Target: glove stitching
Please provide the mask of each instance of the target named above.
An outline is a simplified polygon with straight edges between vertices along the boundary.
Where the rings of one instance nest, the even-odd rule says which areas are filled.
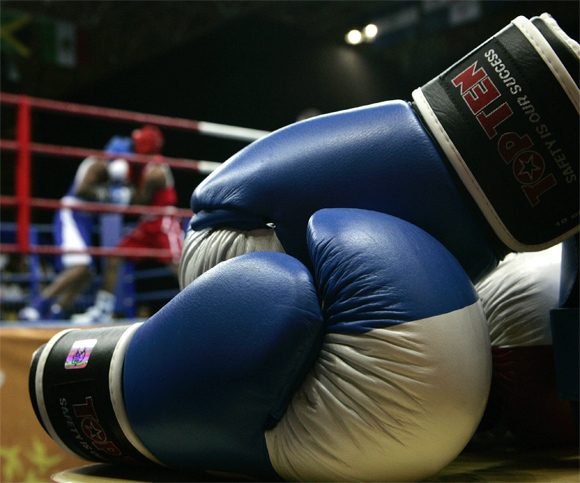
[[[527,24],[522,22],[514,23],[524,34],[529,43],[533,46],[540,56],[549,67],[561,86],[573,103],[578,112],[579,106],[578,92],[573,92],[569,86],[569,75],[567,71],[562,72],[561,65],[555,63],[550,59],[553,57],[559,58],[549,45],[550,50],[546,50],[544,45],[536,40],[537,32],[528,28]],[[543,35],[540,34],[542,39],[544,39]]]

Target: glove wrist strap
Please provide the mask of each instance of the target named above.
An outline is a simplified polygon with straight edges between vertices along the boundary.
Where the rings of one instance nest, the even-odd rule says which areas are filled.
[[[92,461],[112,463],[127,460],[161,463],[145,448],[130,426],[123,401],[122,377],[123,363],[127,347],[134,332],[142,324],[135,324],[130,326],[125,326],[65,331],[58,334],[34,354],[30,375],[30,395],[36,413],[44,428],[63,449],[74,456]]]
[[[436,78],[413,92],[415,107],[491,226],[502,242],[514,251],[530,251],[544,249],[562,241],[578,231],[579,165],[578,139],[580,96],[576,77],[580,64],[580,46],[562,32],[552,18],[545,14],[531,20],[520,17]]]

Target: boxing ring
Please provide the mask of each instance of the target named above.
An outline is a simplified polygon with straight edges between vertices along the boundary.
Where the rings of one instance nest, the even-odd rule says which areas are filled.
[[[50,242],[50,225],[34,222],[34,213],[38,210],[57,210],[63,206],[60,200],[37,197],[31,192],[32,166],[38,156],[49,156],[56,167],[65,158],[82,159],[93,155],[110,157],[102,150],[34,142],[32,125],[34,114],[40,111],[64,114],[74,118],[82,117],[101,120],[105,123],[124,122],[133,128],[145,123],[156,125],[165,131],[173,130],[220,139],[227,139],[248,143],[263,136],[268,132],[248,128],[99,107],[50,100],[0,92],[0,105],[11,106],[15,110],[14,139],[0,139],[0,150],[15,153],[14,178],[14,194],[0,193],[0,207],[3,212],[12,210],[14,217],[3,215],[0,227],[0,253],[6,256],[14,254],[28,257],[28,273],[2,273],[2,286],[27,286],[20,294],[2,290],[2,305],[10,304],[15,307],[24,304],[26,298],[36,295],[43,283],[50,281],[54,274],[44,274],[42,268],[41,257],[75,252],[70,250],[64,251]],[[100,245],[91,247],[83,252],[96,257],[123,256],[138,256],[144,258],[153,258],[167,255],[169,250],[116,248],[115,244],[123,233],[123,216],[148,214],[161,215],[169,214],[183,219],[183,227],[192,214],[187,207],[123,206],[105,203],[89,202],[79,203],[70,206],[81,210],[97,213],[100,219]],[[135,280],[167,275],[168,269],[148,270],[138,274],[131,262],[127,262],[120,278],[123,282],[117,289],[118,309],[124,311],[126,318],[134,318],[136,314],[136,302],[139,297],[147,299],[167,300],[176,294],[176,290],[163,290],[147,295],[135,293]],[[163,162],[174,170],[207,175],[219,166],[221,162],[164,157]],[[130,164],[145,165],[154,159],[152,155],[128,154],[123,156]],[[81,308],[89,305],[91,300],[82,295],[78,303]],[[119,129],[111,124],[110,130],[113,135]],[[6,318],[4,309],[0,320]],[[10,318],[15,318],[12,311]]]

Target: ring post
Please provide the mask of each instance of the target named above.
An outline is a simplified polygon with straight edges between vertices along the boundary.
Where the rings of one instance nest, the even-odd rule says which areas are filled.
[[[15,187],[17,203],[17,242],[18,248],[21,253],[29,253],[29,240],[30,212],[30,193],[31,173],[30,169],[31,159],[31,127],[30,104],[28,96],[21,96],[17,111],[16,132],[16,138],[18,146],[17,163],[15,178]]]

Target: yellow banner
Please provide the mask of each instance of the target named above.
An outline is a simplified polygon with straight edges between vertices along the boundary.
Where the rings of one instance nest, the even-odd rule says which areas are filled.
[[[31,404],[28,389],[29,367],[33,352],[62,329],[2,328],[0,330],[0,453],[1,483],[17,483],[32,482],[37,483],[50,482],[51,475],[64,470],[90,464],[90,462],[73,457],[60,448],[48,435],[38,421]]]

